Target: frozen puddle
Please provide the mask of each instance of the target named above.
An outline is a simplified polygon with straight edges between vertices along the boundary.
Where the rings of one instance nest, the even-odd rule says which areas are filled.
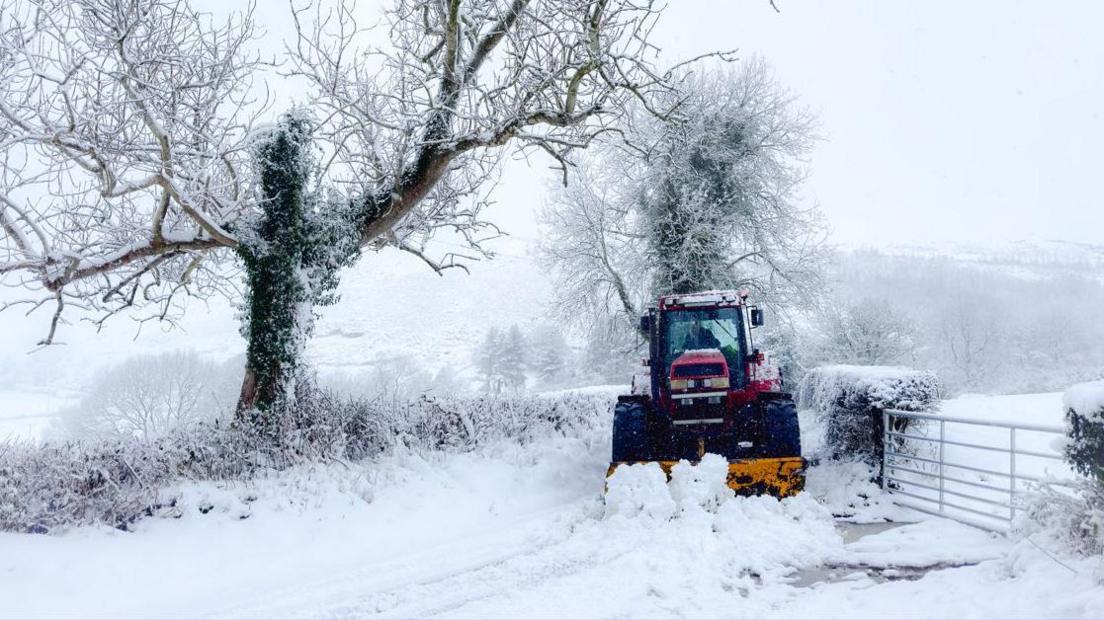
[[[836,529],[840,534],[845,544],[850,544],[870,535],[879,534],[883,532],[910,524],[906,522],[889,522],[857,523],[845,521],[836,521]]]
[[[860,523],[837,521],[835,525],[849,553],[838,561],[831,561],[822,565],[797,571],[789,583],[792,587],[807,588],[822,584],[867,580],[877,584],[893,581],[915,581],[934,571],[973,565],[996,556],[991,546],[991,535],[980,531],[964,532],[967,537],[983,539],[982,543],[964,554],[942,557],[930,551],[937,544],[934,539],[924,545],[923,531],[929,529],[924,523],[890,522]],[[910,542],[919,543],[927,549],[917,549],[918,553],[905,553],[897,558],[897,562],[887,561],[886,553],[890,551],[905,551]]]
[[[883,583],[889,581],[913,581],[919,579],[931,571],[936,570],[956,567],[949,565],[944,566],[940,565],[925,567],[891,568],[837,565],[827,565],[798,571],[795,578],[789,585],[799,588],[808,588],[820,584],[827,584],[851,581],[867,580],[877,583]]]

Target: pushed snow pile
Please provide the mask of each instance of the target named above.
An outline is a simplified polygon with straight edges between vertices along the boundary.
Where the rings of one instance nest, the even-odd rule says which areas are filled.
[[[816,565],[842,553],[842,540],[835,529],[832,513],[811,494],[805,493],[780,500],[770,496],[737,497],[726,485],[727,461],[722,457],[707,453],[698,465],[682,460],[672,468],[669,483],[657,463],[621,465],[607,481],[605,518],[590,528],[579,528],[580,536],[600,535],[602,543],[587,543],[596,547],[621,539],[634,550],[630,556],[617,557],[617,571],[631,571],[637,566],[647,580],[640,584],[640,600],[662,599],[677,592],[679,599],[702,601],[739,595],[739,591],[765,583],[781,584],[798,568]],[[693,565],[696,572],[713,576],[708,579],[688,578],[686,567]],[[641,610],[626,616],[654,616],[655,609]]]
[[[834,365],[815,368],[806,374],[799,389],[799,402],[803,408],[815,410],[818,418],[825,423],[824,448],[831,458],[861,458],[872,464],[880,463],[882,457],[883,411],[890,408],[911,411],[922,411],[934,409],[943,390],[935,373],[901,367]],[[911,424],[908,420],[900,421],[896,431],[905,431]]]
[[[1098,486],[1104,487],[1104,380],[1078,384],[1070,388],[1065,394],[1063,400],[1066,412],[1067,441],[1065,447],[1066,457],[1076,471],[1093,479]]]
[[[672,467],[670,482],[658,463],[620,465],[607,482],[606,505],[605,516],[635,517],[639,515],[658,520],[671,519],[677,512],[681,514],[704,512],[715,513],[721,505],[736,495],[727,485],[728,462],[725,458],[714,454],[706,454],[698,465],[682,459]]]
[[[679,461],[672,469],[669,487],[671,497],[683,511],[699,508],[714,512],[724,503],[735,496],[734,490],[727,486],[728,463],[725,458],[715,454],[705,454],[697,466],[685,460]]]
[[[639,515],[658,520],[668,520],[675,512],[676,506],[667,487],[667,478],[658,463],[620,465],[607,481],[606,504],[605,512],[607,517],[615,515],[627,517],[635,517]]]

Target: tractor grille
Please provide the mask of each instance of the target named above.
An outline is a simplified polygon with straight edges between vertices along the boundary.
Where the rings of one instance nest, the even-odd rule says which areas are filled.
[[[723,365],[716,363],[699,363],[697,364],[686,364],[675,366],[673,372],[673,376],[677,378],[706,376],[706,377],[719,375],[723,374],[724,370]]]
[[[688,420],[706,420],[715,421],[724,419],[726,409],[724,397],[705,397],[707,398],[679,399],[673,402],[672,418],[676,425]]]

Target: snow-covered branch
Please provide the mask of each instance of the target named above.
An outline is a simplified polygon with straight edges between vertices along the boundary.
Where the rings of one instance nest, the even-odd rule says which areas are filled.
[[[321,3],[294,8],[298,37],[291,49],[292,74],[306,78],[317,90],[315,105],[324,121],[315,134],[329,145],[328,169],[342,177],[359,204],[361,241],[364,247],[381,247],[445,224],[453,228],[480,228],[481,187],[496,166],[504,144],[546,153],[562,163],[606,129],[630,100],[656,102],[671,89],[669,74],[652,66],[654,51],[647,39],[659,12],[650,3],[627,0],[396,0],[376,30],[360,28],[351,1],[326,10]],[[382,35],[390,45],[376,45]]]
[[[248,50],[255,38],[251,7],[221,24],[181,0],[0,0],[0,156],[4,163],[0,178],[0,273],[4,283],[25,286],[34,283],[57,299],[80,298],[84,307],[104,314],[161,300],[175,291],[202,295],[224,285],[196,282],[206,271],[204,257],[218,261],[217,249],[236,247],[235,226],[250,209],[254,194],[240,171],[248,169],[250,133],[261,107],[249,95],[252,81],[263,63]]]

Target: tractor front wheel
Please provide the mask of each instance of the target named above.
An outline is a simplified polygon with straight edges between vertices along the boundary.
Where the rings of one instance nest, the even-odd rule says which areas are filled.
[[[793,400],[788,398],[769,399],[763,403],[764,411],[764,457],[796,457],[801,455],[800,428],[795,404]]]
[[[647,419],[647,409],[645,403],[635,398],[619,398],[614,410],[611,459],[612,463],[645,461],[650,460],[651,456],[648,446]]]

